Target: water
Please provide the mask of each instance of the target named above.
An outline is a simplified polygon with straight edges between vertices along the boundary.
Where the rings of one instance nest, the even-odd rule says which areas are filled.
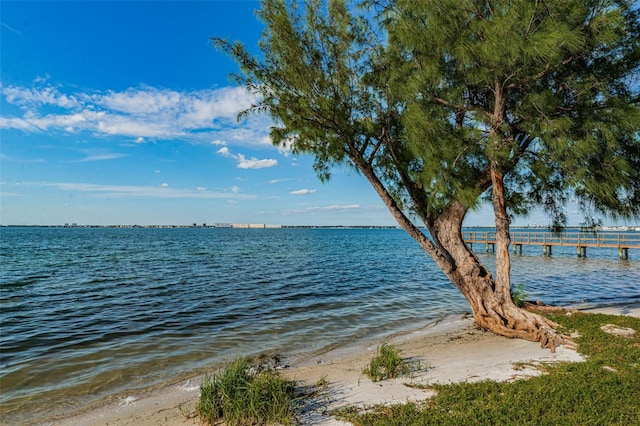
[[[294,356],[348,343],[358,339],[417,328],[445,316],[468,311],[467,303],[422,250],[400,229],[286,229],[4,228],[0,229],[0,373],[2,424],[24,424],[47,420],[199,374],[238,355],[277,353]],[[589,250],[588,259],[577,259],[574,248],[554,248],[554,258],[543,258],[540,247],[525,247],[523,256],[513,256],[513,284],[525,284],[528,297],[562,305],[590,304],[601,305],[640,302],[640,252],[631,250],[629,261],[618,260],[617,250]],[[477,253],[490,269],[495,269],[492,254]]]

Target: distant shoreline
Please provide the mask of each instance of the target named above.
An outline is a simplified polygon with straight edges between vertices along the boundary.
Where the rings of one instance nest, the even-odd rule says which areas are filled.
[[[255,224],[239,224],[243,226],[226,226],[238,224],[224,224],[225,226],[198,224],[181,225],[153,224],[140,225],[136,224],[122,225],[75,224],[39,225],[16,225],[12,224],[6,225],[0,224],[0,228],[70,228],[74,229],[79,228],[102,228],[115,229],[119,228],[128,229],[142,228],[147,229],[191,229],[195,228],[214,229],[402,229],[396,225],[287,225]],[[567,226],[562,231],[604,232],[627,232],[631,231],[640,232],[640,224],[636,225],[622,226],[604,226],[591,230],[586,230],[582,227],[578,226]],[[514,226],[510,229],[525,229],[550,230],[549,226],[543,225],[524,225],[522,226]],[[463,226],[463,229],[495,229],[495,226],[489,225],[475,225],[471,226]],[[424,229],[424,225],[417,228]]]

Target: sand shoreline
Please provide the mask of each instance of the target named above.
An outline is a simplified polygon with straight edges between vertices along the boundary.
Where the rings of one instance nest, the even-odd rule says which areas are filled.
[[[509,339],[478,329],[469,315],[450,316],[415,331],[389,336],[385,340],[400,348],[402,356],[428,367],[412,377],[373,383],[361,374],[362,370],[372,357],[381,340],[356,342],[352,345],[335,348],[326,352],[297,359],[282,372],[303,385],[313,385],[322,377],[329,383],[328,392],[319,400],[310,402],[300,420],[302,424],[331,426],[348,424],[327,416],[325,410],[347,405],[359,406],[420,400],[430,397],[430,391],[407,387],[406,382],[421,384],[487,380],[509,380],[536,375],[538,371],[532,368],[514,369],[513,364],[519,362],[581,361],[580,355],[570,348],[561,347],[554,353],[540,348],[539,344],[516,339]],[[199,420],[194,417],[195,405],[199,396],[199,385],[205,376],[198,376],[145,395],[123,397],[118,401],[65,419],[49,421],[41,424],[67,426],[75,425],[102,426],[200,425]],[[581,310],[640,317],[640,305],[595,308],[581,307]]]

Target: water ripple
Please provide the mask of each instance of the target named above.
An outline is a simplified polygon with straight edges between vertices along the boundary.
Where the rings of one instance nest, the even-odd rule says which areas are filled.
[[[2,325],[0,341],[3,422],[18,424],[62,414],[126,390],[149,388],[189,372],[194,374],[240,354],[312,351],[366,336],[410,328],[450,313],[468,310],[465,300],[413,241],[400,230],[340,230],[320,229],[237,230],[215,229],[85,229],[3,228],[0,238],[0,318]],[[619,261],[616,256],[595,253],[588,259],[575,259],[575,253],[556,250],[552,259],[530,251],[513,258],[513,283],[524,283],[530,296],[553,304],[614,303],[640,299],[640,269],[638,261]],[[478,253],[481,260],[493,269],[493,255]]]

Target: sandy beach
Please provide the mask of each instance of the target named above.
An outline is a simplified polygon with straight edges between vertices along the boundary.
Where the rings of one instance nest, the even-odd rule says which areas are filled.
[[[534,367],[516,368],[513,363],[543,363],[559,361],[580,362],[582,357],[572,348],[561,347],[554,353],[541,348],[538,343],[506,338],[478,329],[470,316],[451,317],[410,333],[387,337],[386,341],[396,346],[402,357],[420,364],[421,369],[410,378],[403,378],[374,383],[363,375],[362,371],[374,354],[380,341],[363,342],[294,361],[282,371],[302,385],[313,386],[320,378],[329,383],[326,391],[315,400],[309,401],[299,419],[302,424],[331,426],[347,424],[329,416],[326,411],[345,406],[365,406],[421,400],[431,397],[432,391],[407,387],[407,383],[426,384],[489,380],[505,381],[540,374]],[[204,377],[198,377],[144,396],[122,396],[118,402],[64,420],[45,423],[49,425],[123,426],[128,425],[144,426],[159,425],[196,425],[201,424],[195,416],[195,405],[199,396],[199,386]],[[640,306],[585,309],[587,311],[640,317]]]

